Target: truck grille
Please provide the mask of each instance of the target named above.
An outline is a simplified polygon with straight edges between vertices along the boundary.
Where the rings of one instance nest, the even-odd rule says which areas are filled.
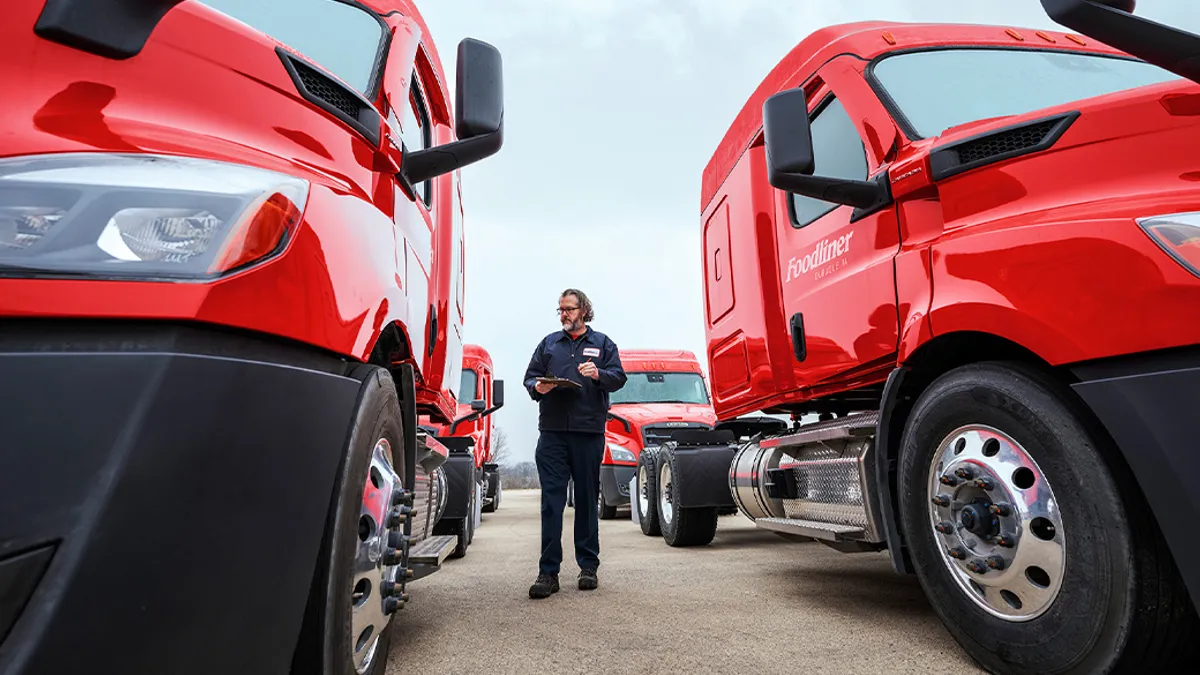
[[[670,440],[673,433],[682,429],[701,430],[712,430],[712,425],[696,422],[674,422],[648,425],[642,428],[642,439],[644,447],[659,446]]]

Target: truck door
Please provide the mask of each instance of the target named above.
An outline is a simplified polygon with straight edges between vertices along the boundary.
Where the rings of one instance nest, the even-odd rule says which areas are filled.
[[[783,303],[794,350],[797,383],[803,387],[817,387],[846,379],[894,360],[898,342],[898,318],[893,260],[899,249],[899,231],[894,206],[859,218],[854,208],[776,190],[776,213]],[[884,124],[892,135],[895,127],[852,64],[848,55],[827,63],[805,86],[809,107],[815,159],[815,175],[865,180],[886,169],[880,166],[888,149],[878,142]],[[875,142],[863,142],[870,134],[875,134]]]

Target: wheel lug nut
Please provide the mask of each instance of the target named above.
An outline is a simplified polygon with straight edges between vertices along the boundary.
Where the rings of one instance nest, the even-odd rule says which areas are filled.
[[[949,497],[944,495],[937,495],[932,499],[932,503],[937,506],[942,507],[946,507],[950,505],[951,501]]]
[[[400,532],[390,532],[388,538],[388,546],[394,549],[402,549],[406,547],[411,540],[411,537]]]
[[[986,574],[989,569],[987,564],[983,561],[979,559],[974,559],[967,564],[967,568],[971,571],[978,574]]]
[[[394,508],[389,511],[387,525],[391,528],[398,527],[410,518],[412,508],[402,505]]]
[[[1012,514],[1012,510],[1008,504],[1002,503],[996,503],[989,505],[988,510],[994,515],[1006,517]]]
[[[954,547],[947,550],[947,554],[952,558],[959,560],[965,559],[967,555],[967,551],[961,547]]]
[[[389,597],[384,600],[384,613],[389,615],[394,613],[404,606],[404,602],[402,600],[395,597]]]
[[[992,543],[999,546],[1007,548],[1011,548],[1015,545],[1015,541],[1011,535],[997,535],[991,539]]]
[[[413,500],[413,494],[401,487],[397,487],[392,494],[391,502],[392,506],[398,506],[403,504],[411,507]]]
[[[402,552],[395,548],[388,548],[385,552],[383,558],[384,564],[391,565],[396,565],[402,563]]]
[[[959,481],[955,477],[947,475],[939,476],[939,482],[944,485],[948,486],[953,487],[957,485]]]
[[[400,596],[403,590],[403,585],[399,583],[391,581],[382,581],[380,587],[381,593],[385,596]]]
[[[974,477],[974,473],[972,469],[968,467],[960,467],[954,471],[956,476],[965,480],[969,480]]]
[[[989,568],[997,570],[1003,570],[1006,566],[1006,562],[1004,558],[997,555],[987,557],[986,563]]]
[[[952,534],[954,531],[954,525],[950,522],[946,521],[942,521],[935,526],[935,529],[939,532],[943,534]]]
[[[994,481],[990,478],[986,477],[980,477],[974,481],[974,485],[982,489],[991,491],[995,485]]]

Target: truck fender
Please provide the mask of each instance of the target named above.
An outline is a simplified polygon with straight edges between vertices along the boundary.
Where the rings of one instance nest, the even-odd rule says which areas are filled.
[[[897,415],[897,403],[906,403],[905,409],[912,406],[912,401],[904,401],[900,394],[904,380],[910,369],[906,366],[899,366],[890,373],[884,388],[875,434],[876,450],[876,460],[875,465],[878,507],[881,521],[880,530],[884,535],[894,570],[901,574],[911,574],[915,572],[898,520],[898,509],[892,488],[896,483],[898,472],[898,447],[902,433],[905,416],[902,411]]]

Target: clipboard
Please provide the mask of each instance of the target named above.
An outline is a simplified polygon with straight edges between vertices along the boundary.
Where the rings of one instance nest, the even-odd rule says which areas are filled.
[[[573,380],[554,377],[537,377],[537,381],[541,383],[554,384],[575,389],[582,389],[581,385]]]

